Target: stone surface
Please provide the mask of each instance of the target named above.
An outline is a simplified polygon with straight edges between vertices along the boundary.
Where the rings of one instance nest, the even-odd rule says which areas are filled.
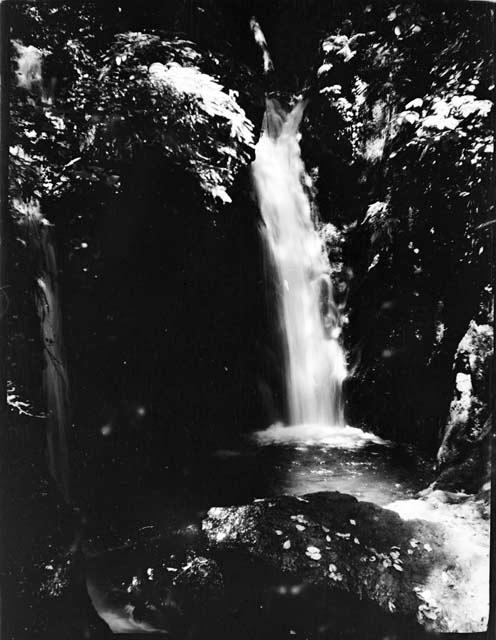
[[[173,581],[173,592],[175,597],[181,601],[183,610],[196,615],[200,615],[218,606],[225,594],[223,576],[220,568],[214,560],[200,556],[196,556],[177,574]]]
[[[485,437],[482,441],[473,446],[470,451],[466,452],[466,457],[462,460],[456,463],[448,465],[442,469],[438,476],[431,486],[432,489],[438,489],[446,491],[461,491],[476,494],[481,488],[490,478],[490,468],[489,437]]]
[[[35,638],[50,640],[61,638],[103,640],[112,636],[109,628],[97,614],[90,600],[85,582],[85,566],[79,543],[80,517],[65,502],[51,479],[46,476],[38,459],[30,460],[26,454],[25,459],[17,464],[6,479],[7,487],[4,509],[5,518],[9,525],[4,535],[5,599],[5,619],[6,637],[21,640]]]
[[[111,597],[106,599],[111,615],[127,616],[127,628],[139,627],[167,632],[172,638],[202,639],[207,628],[211,637],[227,640],[297,638],[317,639],[321,637],[382,639],[386,637],[429,637],[431,632],[482,631],[487,617],[487,521],[480,516],[481,499],[468,501],[469,496],[432,490],[425,496],[396,503],[386,509],[337,492],[267,498],[240,506],[212,507],[203,517],[200,532],[196,524],[168,534],[149,527],[150,540],[146,541],[139,534],[125,556],[118,550],[114,559],[104,558],[102,567],[116,566]]]
[[[437,456],[441,472],[439,477],[434,484],[435,489],[462,490],[476,494],[489,477],[489,436],[492,418],[489,412],[490,391],[488,386],[490,378],[490,367],[493,350],[493,331],[491,325],[479,325],[472,321],[465,335],[459,344],[455,358],[455,388],[450,408],[448,420]]]
[[[428,586],[432,580],[442,582],[442,573],[449,569],[452,580],[456,573],[455,557],[446,550],[446,534],[440,524],[418,520],[404,520],[395,513],[372,504],[357,501],[354,497],[333,492],[308,495],[300,498],[287,496],[258,502],[246,506],[210,509],[202,525],[212,549],[226,553],[242,550],[256,560],[289,576],[297,577],[301,583],[309,583],[330,591],[344,591],[377,604],[382,610],[415,618],[427,628],[443,631],[451,630],[450,616],[453,599],[447,597],[451,588],[447,584],[443,599],[431,599]]]

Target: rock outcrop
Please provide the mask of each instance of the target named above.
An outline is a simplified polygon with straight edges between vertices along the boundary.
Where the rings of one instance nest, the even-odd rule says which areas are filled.
[[[328,591],[345,591],[361,599],[372,601],[385,611],[415,617],[429,627],[443,627],[442,617],[448,613],[430,611],[421,594],[435,565],[449,565],[450,561],[444,550],[444,532],[440,526],[422,521],[404,521],[395,513],[370,503],[360,502],[354,497],[336,492],[321,492],[302,497],[284,496],[271,500],[265,500],[241,507],[212,508],[202,524],[211,548],[223,552],[242,550],[254,559],[305,585],[311,584]]]
[[[489,456],[489,438],[491,430],[492,417],[489,410],[490,394],[489,386],[491,361],[493,350],[493,331],[491,325],[479,325],[472,321],[457,350],[454,366],[456,375],[456,382],[448,420],[442,441],[437,456],[441,472],[434,484],[434,488],[453,491],[460,490],[476,494],[490,477]]]
[[[158,536],[152,547],[133,546],[129,576],[114,587],[113,596],[116,608],[129,614],[133,622],[171,633],[173,637],[200,637],[206,627],[218,638],[287,638],[294,635],[310,638],[322,637],[320,629],[332,628],[344,638],[361,637],[380,638],[410,633],[416,638],[426,636],[432,631],[481,631],[485,622],[483,604],[471,613],[472,594],[467,598],[467,577],[476,562],[480,570],[479,578],[485,585],[483,572],[488,560],[471,547],[471,558],[465,557],[442,519],[415,517],[408,502],[386,509],[337,492],[323,492],[300,496],[283,496],[258,500],[246,505],[211,508],[202,520],[201,531],[192,537],[180,532],[166,538]],[[424,499],[413,501],[419,510]]]
[[[3,502],[3,515],[9,526],[3,536],[3,574],[6,637],[21,640],[35,638],[42,640],[56,640],[60,638],[103,640],[114,637],[108,626],[98,615],[92,604],[86,587],[85,574],[85,561],[81,550],[78,532],[81,526],[79,515],[68,506],[51,480],[44,475],[34,461],[32,465],[19,463],[6,480],[6,497]]]

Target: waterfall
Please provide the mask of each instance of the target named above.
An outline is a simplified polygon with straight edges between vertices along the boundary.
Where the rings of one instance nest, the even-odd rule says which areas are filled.
[[[322,424],[333,425],[342,423],[342,383],[346,373],[345,357],[338,340],[340,331],[338,311],[333,301],[330,268],[324,244],[316,230],[307,188],[311,183],[301,158],[298,129],[306,105],[301,100],[290,113],[285,113],[275,100],[267,100],[264,129],[256,148],[256,157],[252,167],[253,181],[263,222],[260,228],[263,243],[277,293],[276,303],[283,341],[287,410],[290,424]]]
[[[37,230],[38,247],[40,252],[40,271],[38,275],[36,295],[37,309],[41,324],[44,359],[43,384],[48,412],[47,419],[47,449],[49,469],[67,501],[70,501],[69,484],[69,470],[68,435],[71,420],[70,416],[69,385],[65,359],[62,332],[62,314],[58,289],[58,273],[54,246],[49,227],[41,224]]]
[[[18,225],[24,232],[23,241],[31,257],[32,265],[33,288],[37,313],[40,321],[40,331],[43,349],[44,366],[42,379],[47,412],[46,423],[46,445],[49,470],[67,502],[70,502],[69,471],[69,452],[68,435],[70,431],[71,421],[68,374],[64,350],[62,326],[62,313],[58,283],[58,271],[54,242],[49,221],[42,215],[40,202],[36,197],[31,200],[15,197],[11,199]],[[35,95],[45,104],[51,104],[51,97],[47,95],[43,86],[43,51],[33,46],[24,46],[21,42],[13,41],[13,46],[16,52],[14,59],[17,64],[16,77],[17,86],[30,92],[30,101]],[[20,147],[15,147],[16,155],[20,155],[27,165],[37,166],[36,162]],[[40,186],[42,182],[41,174],[37,176]]]
[[[69,462],[68,437],[71,421],[68,374],[64,351],[62,328],[62,315],[58,284],[58,273],[54,243],[50,225],[40,210],[40,203],[35,200],[26,202],[14,197],[13,204],[17,213],[19,228],[23,230],[24,241],[30,254],[34,293],[36,308],[39,319],[44,361],[43,374],[43,387],[47,411],[46,424],[46,445],[49,471],[58,485],[66,500],[70,500],[69,487]]]

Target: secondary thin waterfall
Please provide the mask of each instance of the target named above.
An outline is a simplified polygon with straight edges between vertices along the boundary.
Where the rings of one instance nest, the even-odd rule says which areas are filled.
[[[276,302],[284,341],[286,394],[290,424],[342,424],[342,383],[346,373],[345,357],[339,342],[339,315],[333,300],[330,267],[324,245],[314,224],[311,205],[305,187],[311,183],[301,158],[298,129],[305,107],[304,102],[299,102],[289,114],[284,113],[277,101],[267,100],[264,129],[256,148],[256,158],[252,166],[253,181],[262,217],[261,234],[278,294]]]
[[[62,318],[58,282],[58,273],[54,243],[49,222],[42,215],[39,202],[35,200],[27,202],[14,198],[14,205],[18,215],[18,223],[32,259],[31,265],[36,307],[39,318],[44,361],[43,374],[43,386],[47,411],[46,424],[46,434],[48,465],[50,473],[57,483],[66,500],[70,501],[68,436],[71,424],[68,375],[64,352],[62,329]]]

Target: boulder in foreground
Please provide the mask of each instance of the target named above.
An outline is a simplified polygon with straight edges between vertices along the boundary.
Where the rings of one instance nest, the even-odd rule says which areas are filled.
[[[403,520],[397,513],[337,492],[322,492],[299,497],[285,496],[257,501],[247,506],[211,508],[202,525],[211,549],[228,555],[236,550],[246,553],[254,560],[294,578],[302,584],[311,584],[327,591],[345,592],[376,604],[384,611],[416,618],[426,629],[440,631],[478,631],[483,629],[484,620],[470,620],[471,612],[465,610],[466,628],[457,629],[460,602],[459,587],[463,584],[465,567],[461,566],[449,543],[449,536],[441,524],[420,520]]]

